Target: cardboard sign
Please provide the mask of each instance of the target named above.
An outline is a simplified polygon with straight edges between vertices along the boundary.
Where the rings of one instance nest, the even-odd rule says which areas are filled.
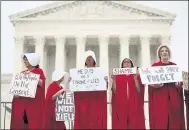
[[[105,90],[103,91],[107,90],[106,86],[106,82],[104,78],[105,76],[105,71],[104,73],[103,69],[97,67],[95,68],[86,68],[80,69],[74,68],[76,69],[70,69],[70,75],[72,79],[69,84],[69,91],[73,92],[80,91],[100,91]]]
[[[171,65],[167,66],[159,66],[144,68],[139,68],[139,71],[141,79],[143,84],[155,84],[166,83],[177,82],[181,82],[183,81],[182,76],[182,72],[178,66],[174,65]]]
[[[15,75],[14,75],[11,82],[10,86],[10,90],[9,93],[13,95],[16,95],[24,97],[28,97],[35,98],[36,93],[37,85],[39,81],[40,75],[36,74],[26,74],[20,73]]]
[[[117,75],[130,74],[136,74],[137,72],[137,68],[135,67],[133,68],[114,68],[113,71],[113,75]]]
[[[184,72],[183,70],[182,74],[183,78],[183,87],[184,89],[189,91],[188,83],[189,77],[188,72]]]
[[[75,113],[74,104],[74,94],[69,92],[65,92],[59,96],[56,101],[56,121],[73,121],[74,119],[74,111]]]

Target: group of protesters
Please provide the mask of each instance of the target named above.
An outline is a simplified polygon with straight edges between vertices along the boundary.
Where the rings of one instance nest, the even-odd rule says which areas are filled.
[[[52,76],[52,81],[49,85],[45,96],[45,84],[46,78],[42,68],[39,67],[40,61],[40,56],[35,53],[27,53],[22,55],[22,59],[27,69],[20,73],[28,74],[32,73],[40,75],[40,78],[37,86],[35,98],[24,97],[16,95],[13,97],[10,129],[66,129],[65,122],[63,121],[56,121],[56,100],[58,96],[67,90],[61,86],[62,83],[69,83],[72,79],[67,72],[63,72],[56,70],[53,71]],[[105,79],[107,90],[110,87],[112,91],[112,129],[146,129],[144,111],[144,94],[146,85],[142,83],[140,73],[134,74],[114,75],[110,74],[112,87],[109,85],[108,75],[103,78]],[[150,129],[185,129],[185,120],[186,120],[188,128],[189,122],[184,116],[184,101],[183,92],[184,92],[186,108],[186,117],[188,118],[188,111],[189,91],[182,89],[183,83],[181,82],[174,82],[172,83],[164,83],[148,85],[149,117],[149,123]],[[107,91],[84,91],[82,92],[74,92],[74,103],[75,107],[74,122],[74,129],[107,129]],[[166,45],[161,45],[157,50],[158,61],[152,64],[152,66],[159,66],[176,65],[175,63],[170,61],[171,55],[171,49]],[[92,68],[97,67],[97,60],[94,52],[90,50],[85,52],[85,60],[83,64],[86,68]],[[131,68],[136,67],[131,58],[125,56],[121,63],[120,68]]]

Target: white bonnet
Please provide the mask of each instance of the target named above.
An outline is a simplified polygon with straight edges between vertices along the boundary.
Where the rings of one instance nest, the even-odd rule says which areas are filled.
[[[40,61],[40,56],[36,53],[26,53],[21,56],[22,58],[22,60],[25,55],[28,61],[32,66],[35,66],[39,65]]]

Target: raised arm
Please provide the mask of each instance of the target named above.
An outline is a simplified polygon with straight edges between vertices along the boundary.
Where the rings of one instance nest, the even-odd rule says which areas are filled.
[[[60,94],[64,92],[64,89],[63,88],[60,90],[52,96],[52,100],[56,100],[56,99]]]

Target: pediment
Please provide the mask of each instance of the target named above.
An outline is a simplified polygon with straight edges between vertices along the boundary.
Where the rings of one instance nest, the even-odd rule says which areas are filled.
[[[60,1],[62,2],[56,2],[52,4],[44,6],[40,8],[28,11],[23,12],[10,16],[10,19],[14,20],[15,19],[66,19],[70,19],[75,18],[73,19],[92,18],[115,18],[113,19],[120,18],[145,18],[149,17],[166,18],[174,18],[175,16],[176,15],[172,14],[155,9],[154,9],[147,7],[142,6],[131,2],[125,1],[79,1],[65,2]]]

